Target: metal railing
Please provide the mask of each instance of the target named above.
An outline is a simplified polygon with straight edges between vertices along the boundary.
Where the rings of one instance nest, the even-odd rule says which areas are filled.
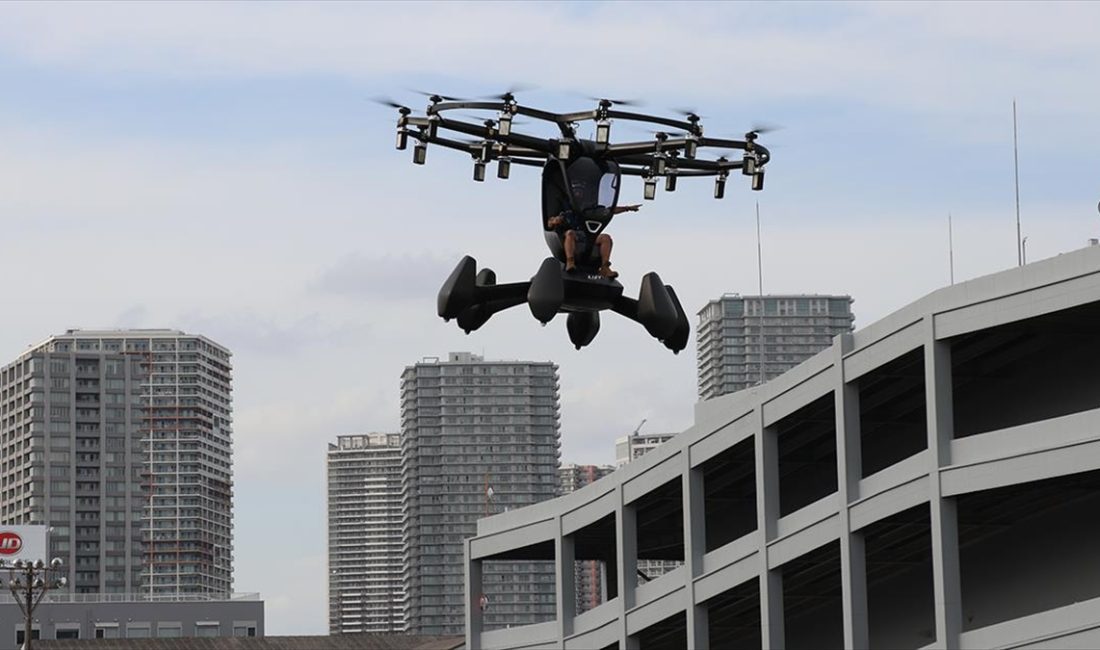
[[[48,593],[42,602],[51,603],[100,603],[123,602],[195,602],[260,601],[260,594],[256,592],[247,592],[243,593],[207,594],[159,594],[137,593]],[[16,602],[10,594],[1,594],[0,599],[0,604],[10,604]]]

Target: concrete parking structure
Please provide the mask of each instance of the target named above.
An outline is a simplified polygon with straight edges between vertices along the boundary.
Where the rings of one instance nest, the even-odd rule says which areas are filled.
[[[467,648],[887,647],[891,648],[1100,647],[1100,446],[1100,246],[1088,248],[941,289],[856,332],[836,337],[832,346],[770,383],[697,404],[694,425],[640,460],[573,494],[479,521],[477,535],[466,542]],[[523,559],[555,560],[556,620],[483,632],[479,606],[483,562]],[[572,566],[576,560],[603,560],[608,566],[608,601],[590,611],[576,614]],[[682,561],[684,566],[644,585],[637,578],[637,562],[650,559]]]

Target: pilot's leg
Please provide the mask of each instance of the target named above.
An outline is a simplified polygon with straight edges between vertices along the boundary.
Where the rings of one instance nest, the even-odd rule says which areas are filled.
[[[613,244],[611,237],[605,233],[601,233],[596,240],[596,244],[599,250],[601,261],[600,274],[608,278],[616,278],[619,274],[610,268],[610,255],[612,250]]]
[[[570,272],[575,270],[575,262],[576,236],[574,230],[569,230],[565,232],[564,241],[564,248],[566,259],[565,271]]]

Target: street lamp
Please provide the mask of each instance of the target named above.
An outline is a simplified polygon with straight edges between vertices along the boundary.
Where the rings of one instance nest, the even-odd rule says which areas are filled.
[[[67,583],[66,576],[56,576],[61,569],[63,563],[60,558],[55,558],[47,564],[41,560],[33,561],[18,559],[9,564],[0,559],[0,568],[7,568],[9,575],[8,587],[24,616],[24,640],[21,650],[32,650],[32,634],[34,611],[45,595],[52,588],[64,587]]]

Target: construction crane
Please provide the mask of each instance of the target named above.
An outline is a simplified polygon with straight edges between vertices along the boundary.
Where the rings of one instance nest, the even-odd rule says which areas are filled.
[[[635,436],[639,435],[640,430],[645,423],[647,422],[647,418],[643,418],[639,424],[634,430],[631,435]]]

